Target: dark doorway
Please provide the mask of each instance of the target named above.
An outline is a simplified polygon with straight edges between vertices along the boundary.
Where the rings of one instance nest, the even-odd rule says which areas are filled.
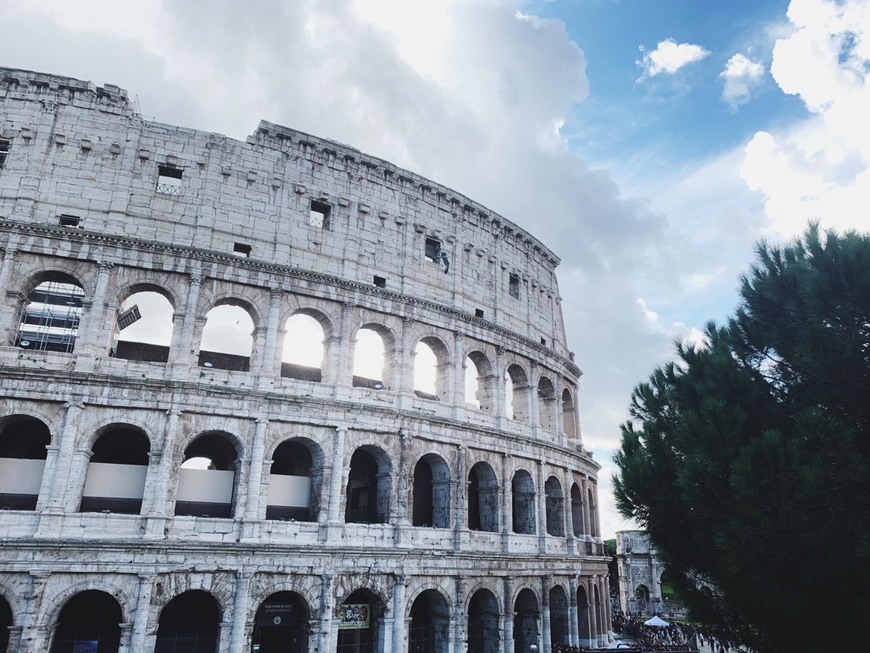
[[[367,590],[356,590],[342,604],[339,611],[339,626],[336,653],[381,653],[379,630],[381,626],[382,610],[380,600],[372,593]]]
[[[117,653],[120,644],[122,613],[120,606],[114,597],[105,592],[94,590],[87,590],[72,597],[61,610],[51,651],[53,653]]]
[[[309,609],[304,599],[294,592],[284,591],[270,595],[260,606],[256,614],[253,638],[252,653],[304,653],[308,650],[309,628]]]
[[[219,632],[220,616],[217,603],[210,593],[202,590],[190,590],[175,597],[164,607],[160,614],[157,636],[154,653],[216,653]]]
[[[499,607],[495,596],[488,590],[479,590],[473,595],[469,606],[468,625],[468,653],[498,653],[501,649],[501,645],[499,633]]]

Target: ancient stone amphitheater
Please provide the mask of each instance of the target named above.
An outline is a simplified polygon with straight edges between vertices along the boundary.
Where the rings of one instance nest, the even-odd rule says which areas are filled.
[[[607,640],[609,591],[596,510],[598,465],[582,446],[576,411],[579,371],[566,344],[553,253],[526,230],[448,188],[349,147],[263,121],[246,141],[145,120],[120,88],[46,74],[0,69],[0,485],[0,651],[49,652],[505,652],[551,651],[558,644],[600,645]]]

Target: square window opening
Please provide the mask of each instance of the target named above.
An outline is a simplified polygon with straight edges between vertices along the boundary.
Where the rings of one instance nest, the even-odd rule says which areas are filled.
[[[59,217],[59,225],[66,227],[81,227],[81,219],[79,216],[68,214],[61,214]]]
[[[542,337],[540,339],[540,344],[544,346],[547,346],[547,342],[546,338]]]
[[[173,195],[181,195],[181,186],[183,173],[182,169],[171,166],[160,165],[158,168],[158,177],[156,189],[158,193]]]
[[[11,148],[11,139],[0,139],[0,169],[3,168],[8,154]]]
[[[480,318],[484,318],[484,311],[481,309],[476,309],[475,312],[475,317]]]
[[[510,296],[515,298],[519,298],[520,294],[520,280],[519,275],[511,273],[509,277],[509,292]]]
[[[427,261],[434,262],[439,262],[441,255],[441,243],[438,239],[432,238],[426,238],[425,243],[425,257]]]
[[[375,275],[374,274],[373,281],[374,285],[377,287],[381,288],[385,288],[386,286],[386,278]]]
[[[241,243],[234,243],[233,254],[240,257],[249,257],[252,250],[252,246],[247,244]]]
[[[309,226],[321,229],[330,229],[330,224],[331,206],[324,202],[316,200],[312,200],[310,205],[309,222]]]

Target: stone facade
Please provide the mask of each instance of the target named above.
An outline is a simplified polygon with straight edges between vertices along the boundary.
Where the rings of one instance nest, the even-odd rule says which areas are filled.
[[[609,627],[607,571],[598,524],[597,464],[582,446],[576,412],[579,371],[567,347],[555,272],[559,259],[528,232],[464,196],[394,165],[340,144],[265,122],[246,141],[147,121],[133,110],[123,89],[50,75],[0,68],[0,470],[0,626],[10,633],[0,649],[33,653],[48,651],[375,651],[521,653],[551,650],[552,643],[605,644]],[[148,297],[165,303],[165,344],[125,339],[124,331]],[[308,316],[321,332],[322,363],[308,367],[286,360],[298,316]],[[248,327],[243,350],[205,343],[216,309],[232,309]],[[364,330],[380,339],[384,351],[379,375],[358,373],[354,363]],[[424,349],[435,357],[433,390],[418,389],[414,363]]]

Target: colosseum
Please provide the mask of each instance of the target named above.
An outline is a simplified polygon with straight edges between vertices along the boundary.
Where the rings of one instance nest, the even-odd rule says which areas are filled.
[[[143,119],[123,89],[59,76],[0,68],[0,341],[0,650],[33,653],[143,652],[521,653],[606,644],[610,625],[607,570],[597,516],[597,464],[581,442],[577,411],[580,370],[567,346],[555,271],[559,258],[525,229],[450,189],[356,149],[264,121],[246,141]]]

